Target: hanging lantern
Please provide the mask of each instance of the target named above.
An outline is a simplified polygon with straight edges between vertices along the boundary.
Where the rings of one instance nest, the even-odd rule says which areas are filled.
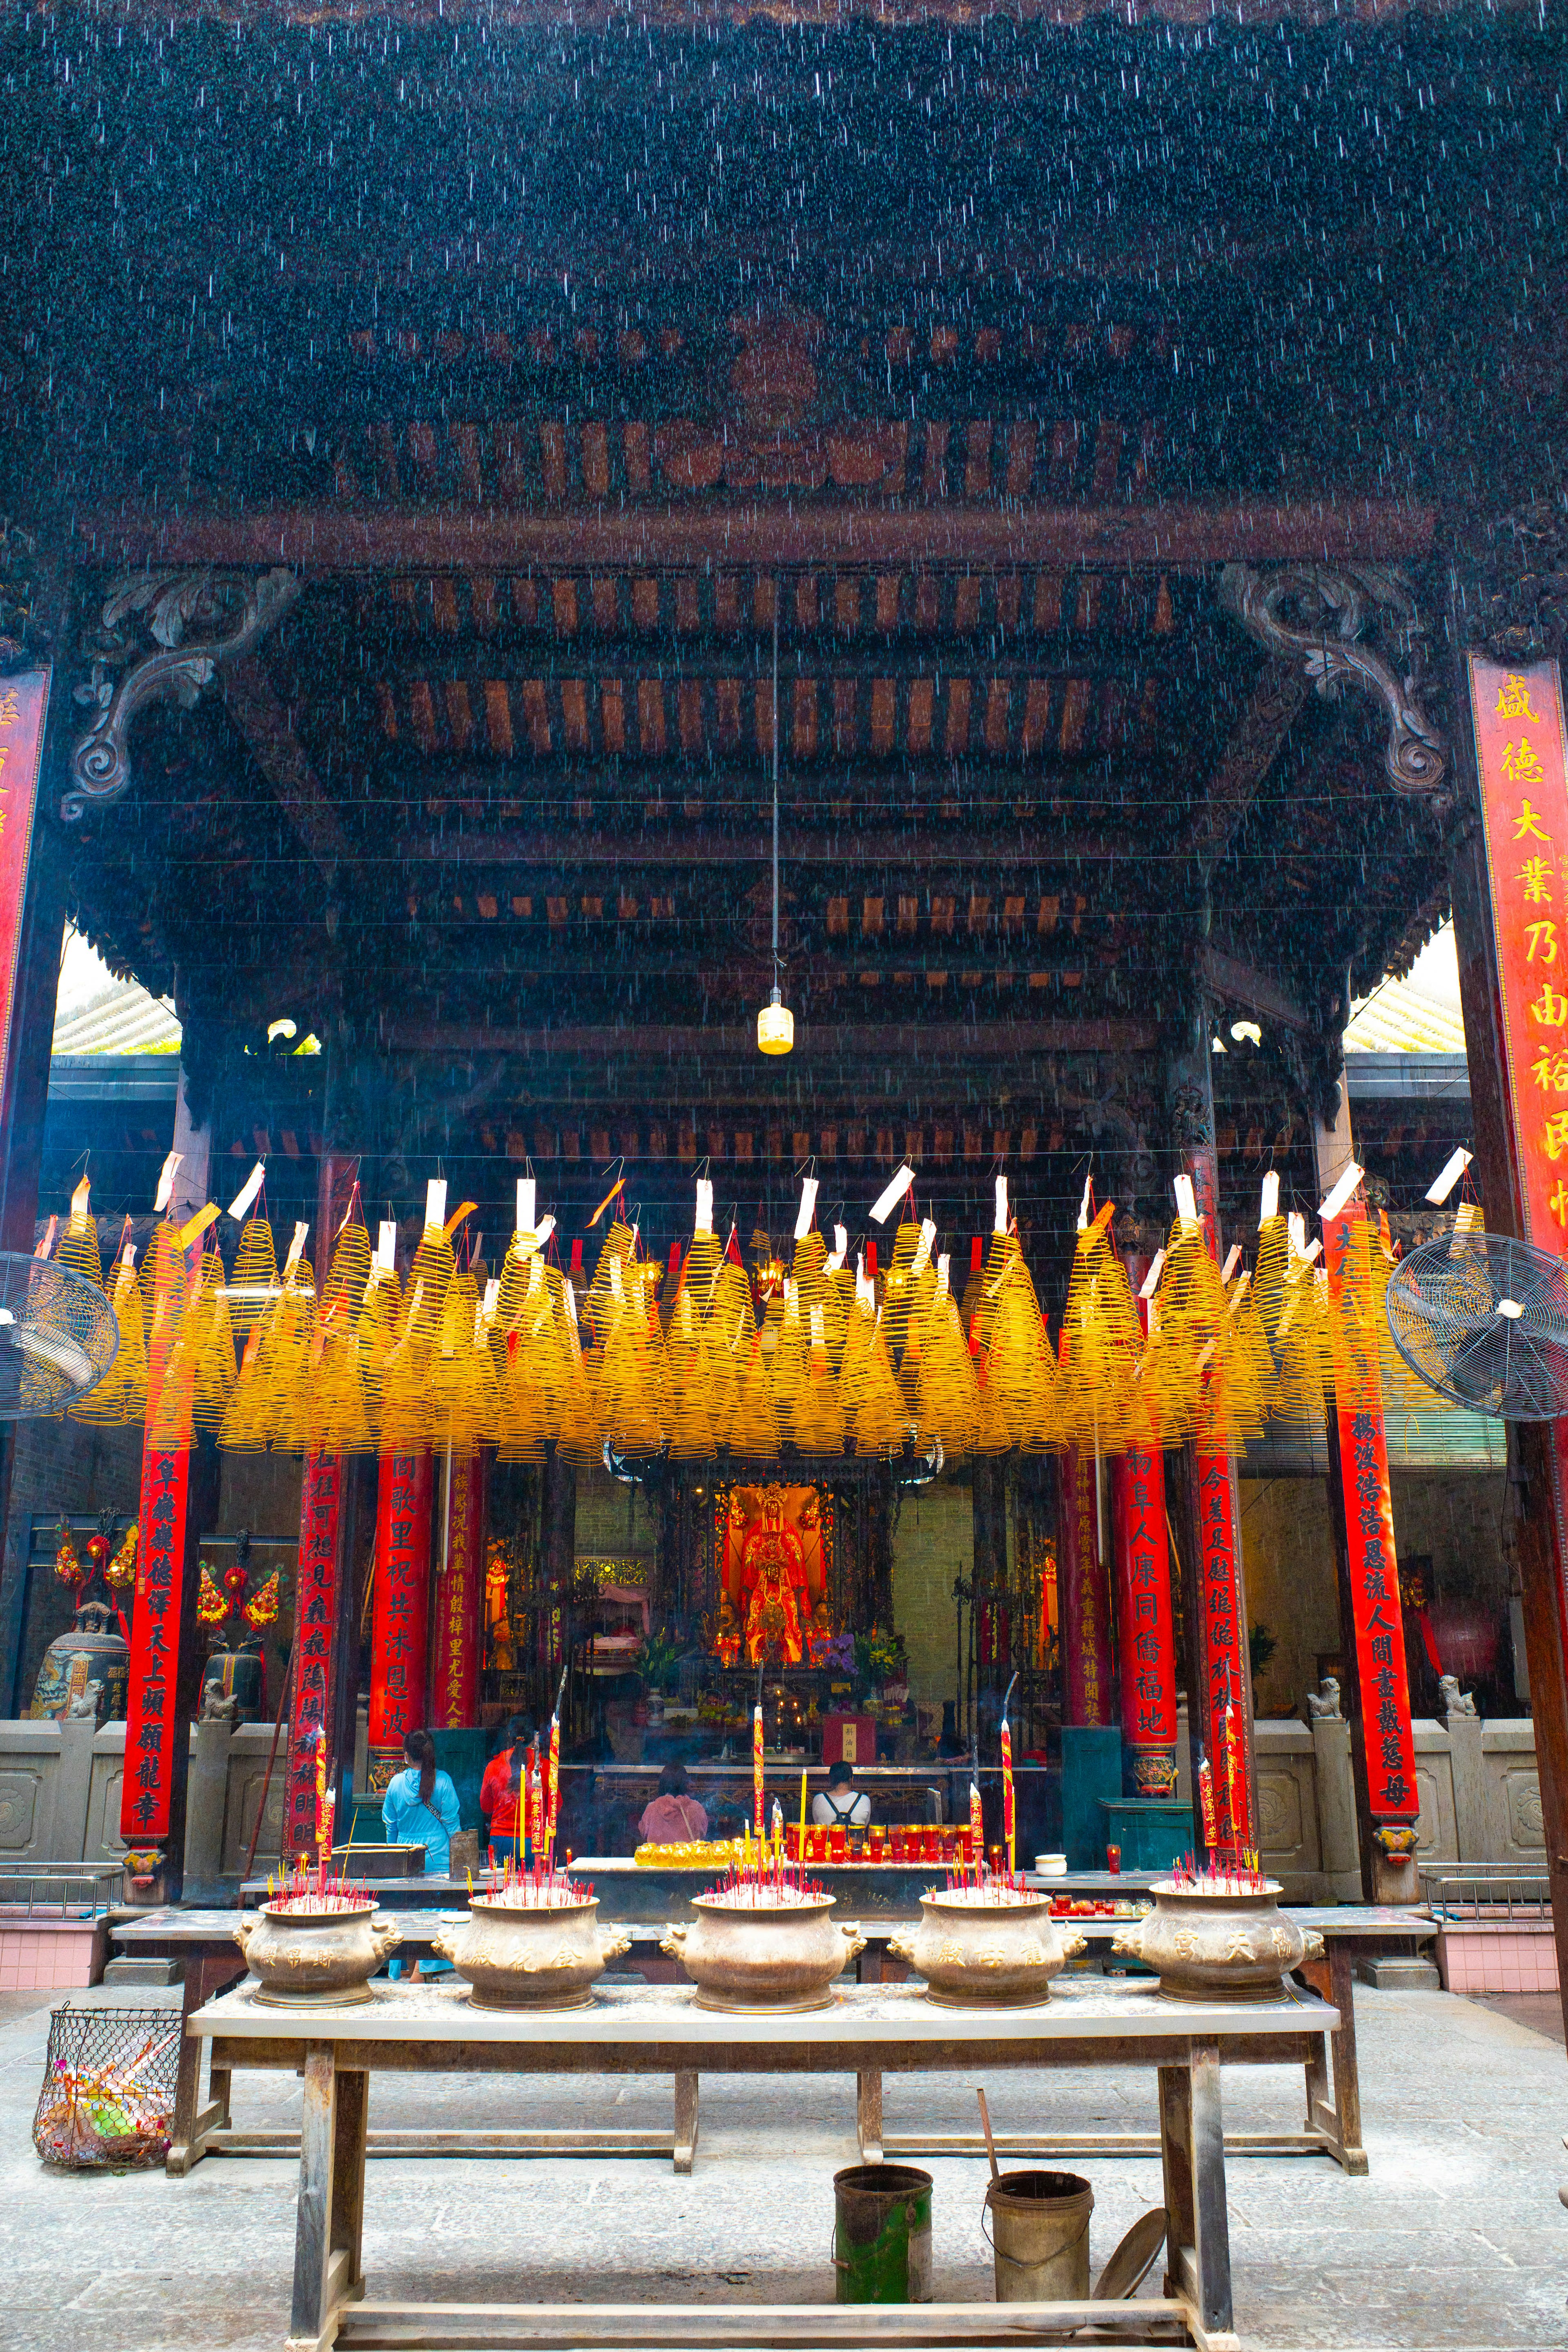
[[[781,988],[773,988],[770,1004],[760,1011],[757,1019],[757,1038],[759,1050],[766,1055],[782,1055],[792,1051],[794,1040],[794,1013],[783,1003]]]

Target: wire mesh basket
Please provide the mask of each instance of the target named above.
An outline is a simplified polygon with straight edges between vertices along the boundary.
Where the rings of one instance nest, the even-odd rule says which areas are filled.
[[[34,2123],[34,2146],[45,2162],[68,2169],[123,2169],[156,2164],[165,2158],[170,2142],[182,2021],[179,2010],[74,2006],[68,2002],[52,2012],[45,2074]]]

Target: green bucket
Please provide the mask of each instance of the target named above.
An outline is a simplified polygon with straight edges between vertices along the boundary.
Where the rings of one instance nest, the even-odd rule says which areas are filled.
[[[836,2214],[833,2257],[836,2275],[836,2302],[848,2305],[922,2303],[931,2301],[931,2175],[918,2168],[891,2164],[847,2168],[835,2174]]]

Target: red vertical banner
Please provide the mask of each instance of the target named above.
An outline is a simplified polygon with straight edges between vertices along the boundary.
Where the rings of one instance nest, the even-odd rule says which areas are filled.
[[[1568,1254],[1568,750],[1559,665],[1552,659],[1513,669],[1471,655],[1468,673],[1489,897],[1497,958],[1505,1093],[1520,1188],[1521,1237],[1560,1255]],[[1568,1559],[1568,1423],[1560,1417],[1552,1425],[1551,1457],[1559,1560]]]
[[[477,1452],[450,1457],[447,1496],[445,1558],[437,1590],[431,1723],[437,1728],[470,1727],[476,1720],[480,1610],[483,1583],[486,1481],[484,1455]]]
[[[133,1848],[157,1843],[169,1833],[174,1740],[188,1731],[174,1720],[188,1495],[189,1453],[143,1451],[142,1468],[139,1551],[135,1580],[120,1835]]]
[[[1523,1237],[1561,1255],[1568,1246],[1568,775],[1560,674],[1554,660],[1512,670],[1471,656],[1469,679],[1489,892],[1496,942],[1507,1091],[1521,1181]]]
[[[138,1562],[135,1575],[120,1834],[132,1850],[156,1844],[169,1834],[176,1740],[188,1737],[188,1726],[175,1721],[189,1485],[189,1444],[164,1451],[143,1444],[140,1496]],[[149,1245],[154,1254],[154,1290],[149,1355],[146,1427],[171,1411],[188,1438],[190,1398],[170,1403],[164,1393],[173,1344],[185,1301],[191,1258],[171,1225],[156,1230]]]
[[[1358,1198],[1323,1225],[1334,1361],[1335,1412],[1368,1808],[1374,1821],[1414,1821],[1418,1813],[1409,1691],[1382,1402],[1378,1341],[1370,1276],[1370,1235],[1364,1202]]]
[[[1240,1562],[1235,1516],[1235,1488],[1228,1454],[1196,1450],[1194,1463],[1198,1521],[1200,1601],[1205,1669],[1205,1749],[1213,1771],[1220,1845],[1243,1848],[1255,1844],[1247,1750],[1244,1734],[1233,1740],[1230,1727],[1247,1723],[1246,1675],[1250,1671],[1240,1604]],[[1229,1769],[1233,1748],[1239,1758],[1237,1770]]]
[[[13,1016],[27,876],[37,808],[37,786],[52,674],[46,668],[0,679],[0,1084],[9,1073]]]
[[[1070,1726],[1106,1727],[1111,1723],[1110,1616],[1108,1578],[1100,1556],[1095,1463],[1071,1448],[1059,1458],[1058,1591],[1065,1717]]]
[[[330,1753],[333,1734],[331,1717],[334,1632],[337,1621],[342,1457],[335,1454],[312,1454],[307,1458],[302,1486],[300,1544],[289,1711],[289,1727],[284,1854],[314,1857],[318,1832],[316,1773],[318,1735],[325,1731]]]
[[[427,1630],[433,1456],[426,1451],[384,1453],[380,1456],[368,1728],[372,1787],[382,1787],[400,1765],[402,1742],[407,1731],[424,1725],[427,1684]]]
[[[1147,1799],[1168,1798],[1174,1792],[1177,1708],[1173,1625],[1163,1453],[1132,1451],[1111,1461],[1112,1524],[1115,1558],[1122,1732],[1131,1756],[1134,1794]]]

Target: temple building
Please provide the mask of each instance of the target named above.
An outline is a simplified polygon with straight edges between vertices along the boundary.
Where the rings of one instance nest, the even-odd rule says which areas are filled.
[[[260,1853],[314,1843],[318,1752],[342,1819],[375,1819],[407,1731],[428,1725],[467,1793],[513,1717],[559,1721],[563,1816],[579,1852],[628,1853],[662,1764],[681,1761],[716,1822],[746,1802],[755,1703],[779,1782],[847,1758],[889,1822],[955,1817],[975,1770],[996,1837],[1006,1713],[1026,1852],[1256,1850],[1301,1884],[1398,1895],[1442,1824],[1418,1731],[1458,1695],[1534,1730],[1542,1842],[1568,1829],[1560,1507],[1548,1437],[1344,1354],[1361,1302],[1459,1216],[1562,1253],[1564,1064],[1521,1074],[1496,792],[1548,892],[1562,602],[1560,259],[1529,193],[1553,168],[1557,51],[1531,12],[1237,12],[925,9],[918,22],[715,5],[704,29],[542,6],[358,14],[266,0],[236,21],[130,0],[114,39],[85,11],[0,33],[11,108],[3,530],[0,894],[8,945],[3,1244],[96,1280],[120,1335],[119,1370],[58,1417],[5,1423],[4,1633],[13,1718],[30,1710],[88,1587],[56,1568],[139,1529],[133,1581],[103,1587],[127,1643],[121,1813],[103,1832],[153,1889],[181,1885],[184,1744],[211,1654],[243,1717],[288,1727]],[[1344,1717],[1355,1847],[1333,1864],[1292,1813],[1313,1722]],[[1547,897],[1529,954],[1544,1046],[1568,1021]],[[59,977],[66,925],[119,986]]]

